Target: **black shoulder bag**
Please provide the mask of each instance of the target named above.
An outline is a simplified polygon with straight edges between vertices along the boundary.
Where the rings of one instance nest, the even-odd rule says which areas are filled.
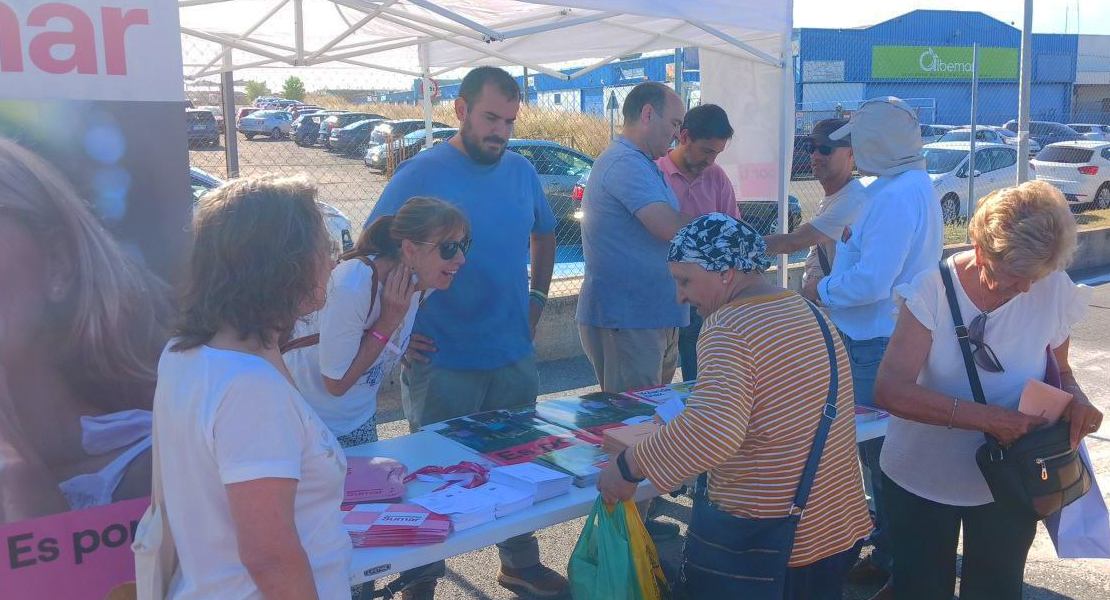
[[[1091,487],[1091,475],[1078,454],[1070,445],[1070,425],[1062,420],[1053,425],[1032,431],[1007,448],[1001,447],[996,439],[985,433],[986,441],[976,452],[976,461],[996,502],[1018,510],[1037,520],[1044,519],[1083,496]],[[987,405],[973,356],[967,329],[964,325],[948,264],[943,259],[939,265],[958,340],[975,401]]]

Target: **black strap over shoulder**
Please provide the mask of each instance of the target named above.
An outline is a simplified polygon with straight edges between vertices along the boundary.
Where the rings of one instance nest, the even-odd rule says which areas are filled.
[[[280,346],[280,352],[283,354],[298,349],[319,345],[320,337],[319,333],[315,333],[291,340]],[[367,256],[358,256],[353,258],[370,267],[372,272],[372,280],[370,300],[370,305],[368,316],[373,313],[376,300],[379,281],[378,272],[374,261]]]
[[[800,516],[801,512],[806,506],[828,435],[833,421],[837,415],[837,403],[839,391],[839,375],[835,347],[831,332],[822,314],[812,303],[806,301],[807,305],[813,313],[822,332],[828,354],[830,373],[829,391],[825,403],[822,407],[822,416],[819,422],[813,445],[803,471],[791,512]]]
[[[828,255],[822,244],[817,244],[815,247],[819,262],[825,276],[831,275],[832,270]]]
[[[967,328],[963,322],[962,316],[959,306],[950,269],[955,270],[954,260],[950,259],[940,261],[939,267],[945,290],[948,303],[955,327],[955,333],[961,348],[966,370],[971,386],[974,399],[978,403],[986,404],[985,396],[973,357]]]

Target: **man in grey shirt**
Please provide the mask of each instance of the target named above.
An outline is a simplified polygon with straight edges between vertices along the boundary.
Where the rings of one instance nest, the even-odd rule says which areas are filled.
[[[583,346],[603,391],[618,392],[670,383],[676,370],[678,329],[689,323],[688,307],[676,302],[676,286],[667,266],[668,246],[676,231],[691,219],[679,212],[679,202],[654,161],[665,154],[678,134],[686,110],[677,94],[662,83],[648,82],[636,86],[627,96],[622,111],[624,119],[622,134],[599,156],[592,169],[583,200],[582,236],[585,270],[576,317]]]

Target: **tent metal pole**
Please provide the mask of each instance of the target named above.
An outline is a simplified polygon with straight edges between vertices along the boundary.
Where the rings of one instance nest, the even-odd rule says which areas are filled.
[[[429,11],[440,15],[452,21],[482,34],[487,38],[485,41],[500,41],[504,39],[502,34],[480,23],[476,22],[450,10],[444,8],[428,0],[408,0],[409,3],[424,8]]]
[[[245,31],[235,38],[240,41],[245,40],[255,31],[264,24],[287,4],[290,0],[282,0],[261,18]],[[221,60],[232,51],[232,47],[226,46],[212,59],[206,64],[198,70],[198,72],[207,70]]]
[[[774,67],[783,67],[785,63],[783,59],[778,59],[750,45],[745,43],[730,35],[703,23],[691,21],[686,22],[720,39],[757,57],[762,61]],[[786,54],[787,60],[791,57],[790,53]]]
[[[791,29],[782,32],[781,60],[776,61],[780,69],[781,90],[779,136],[781,146],[778,158],[779,171],[778,184],[778,234],[789,232],[789,189],[793,148],[793,134],[795,110]],[[789,284],[789,255],[781,253],[778,257],[778,284],[785,289]],[[787,14],[792,14],[793,0],[788,0]]]
[[[429,45],[425,43],[418,46],[418,53],[422,77],[422,101],[425,124],[425,149],[430,149],[434,140],[432,121],[431,88],[431,79],[429,69]]]
[[[181,32],[187,35],[218,44],[222,44],[251,53],[278,61],[292,63],[296,56],[289,56],[273,53],[242,41],[222,35],[213,34],[189,28],[182,27]]]
[[[621,13],[615,12],[603,12],[596,14],[545,24],[508,31],[501,33],[502,39],[505,40],[550,31],[603,20],[621,15]]]
[[[399,0],[386,0],[380,9],[367,14],[364,18],[359,20],[342,33],[315,51],[307,57],[307,61],[314,60],[330,50],[378,16],[382,8],[388,7]]]
[[[292,0],[294,8],[294,41],[296,57],[295,61],[299,65],[303,62],[304,56],[304,25],[302,0]]]
[[[568,76],[564,75],[564,79],[573,79],[592,72],[619,59],[622,56],[639,52],[648,47],[662,37],[666,33],[670,33],[684,24],[680,24],[662,33],[656,34],[651,38],[632,47],[620,51],[589,66],[574,72]]]
[[[237,135],[234,82],[234,73],[233,73],[230,53],[224,51],[223,70],[221,74],[221,104],[224,120],[225,152],[225,165],[228,178],[234,178],[239,176],[239,166],[237,144]]]
[[[674,87],[675,91],[683,102],[684,107],[686,105],[686,101],[684,93],[683,71],[684,67],[684,55],[682,46],[674,48]]]
[[[1018,131],[1018,147],[1017,180],[1014,185],[1019,185],[1029,179],[1029,144],[1030,106],[1030,87],[1032,76],[1032,32],[1033,0],[1024,0],[1024,17],[1021,41],[1021,48],[1018,119],[1017,127]]]
[[[697,45],[695,41],[689,38],[670,33],[661,33],[653,31],[636,26],[613,21],[607,21],[605,25],[638,33],[649,35],[659,35],[660,39],[667,40],[675,43],[676,45],[687,46]],[[745,60],[753,60],[752,56],[746,52],[738,52],[732,48],[724,47],[716,47],[713,51],[724,55]]]

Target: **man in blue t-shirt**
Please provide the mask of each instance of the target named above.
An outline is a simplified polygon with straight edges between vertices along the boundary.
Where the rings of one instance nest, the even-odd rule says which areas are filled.
[[[555,260],[555,219],[534,166],[521,155],[505,151],[522,101],[517,81],[502,69],[483,67],[472,70],[463,80],[454,107],[461,125],[459,134],[401,164],[366,222],[395,213],[408,199],[419,196],[436,197],[457,206],[469,219],[473,244],[449,289],[432,293],[418,313],[406,357],[409,364],[402,375],[402,395],[408,406],[411,429],[472,413],[536,403],[538,380],[532,339],[547,296]],[[556,597],[567,592],[566,579],[539,563],[538,541],[531,532],[498,544],[502,565],[497,581],[507,589],[537,597]],[[406,591],[406,598],[432,598],[436,575],[442,576],[443,566],[431,565],[424,577]]]

